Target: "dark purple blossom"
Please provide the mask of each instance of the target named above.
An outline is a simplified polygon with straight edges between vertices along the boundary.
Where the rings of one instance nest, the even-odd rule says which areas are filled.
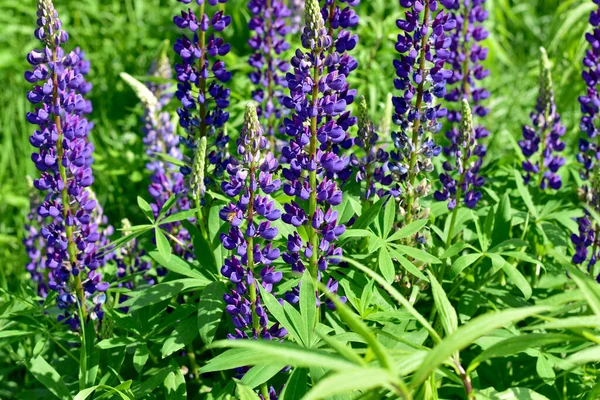
[[[83,75],[89,71],[89,64],[82,60],[83,53],[79,49],[66,53],[62,47],[67,41],[68,37],[50,0],[39,0],[35,36],[43,44],[43,50],[32,50],[26,58],[33,68],[25,73],[25,80],[36,85],[27,95],[28,100],[37,108],[27,114],[27,121],[38,127],[29,139],[35,150],[31,159],[42,175],[34,181],[34,186],[44,194],[44,200],[37,208],[38,215],[44,219],[39,233],[45,242],[44,246],[43,263],[48,272],[48,288],[58,292],[57,305],[65,313],[58,318],[76,330],[79,326],[81,317],[102,318],[100,308],[105,298],[104,293],[109,285],[101,281],[101,275],[97,270],[104,261],[97,251],[97,244],[101,235],[93,218],[93,212],[98,203],[87,189],[94,181],[91,167],[93,147],[87,138],[92,125],[84,116],[91,111],[91,104],[81,96],[92,88],[84,79]],[[80,304],[83,315],[76,314]],[[86,299],[93,297],[93,301],[89,305]]]
[[[399,59],[393,60],[397,75],[393,86],[403,94],[393,98],[394,112],[393,121],[397,126],[397,131],[392,133],[395,150],[390,153],[389,167],[395,180],[404,186],[404,198],[401,212],[406,214],[406,223],[429,212],[420,208],[419,197],[427,195],[430,187],[422,173],[429,173],[433,171],[432,158],[438,156],[442,149],[432,141],[432,135],[438,132],[441,127],[440,119],[446,116],[447,112],[434,98],[443,98],[446,94],[446,82],[452,77],[453,71],[443,68],[451,54],[450,49],[452,40],[448,33],[456,29],[456,20],[449,14],[439,8],[438,0],[400,0],[400,5],[407,8],[404,19],[397,19],[397,25],[401,32],[398,36],[395,49],[400,55]],[[418,176],[422,180],[416,184]]]
[[[289,63],[281,58],[281,54],[290,48],[286,38],[290,31],[289,20],[291,13],[283,0],[249,0],[248,7],[252,14],[249,24],[250,30],[254,32],[248,42],[254,52],[249,58],[249,65],[254,69],[249,75],[250,80],[256,87],[251,96],[260,105],[257,109],[258,115],[262,120],[272,145],[275,143],[275,128],[279,129],[280,122],[284,114],[284,109],[281,105],[281,98],[283,94],[283,89],[287,87],[287,82],[284,75],[290,68]]]
[[[434,192],[434,198],[439,201],[448,201],[448,210],[454,210],[460,200],[464,201],[465,206],[472,209],[476,206],[482,195],[478,190],[484,183],[484,178],[479,175],[479,170],[482,164],[482,158],[485,153],[485,147],[477,144],[476,135],[476,131],[473,126],[473,119],[470,107],[468,101],[463,98],[462,103],[461,115],[462,121],[460,130],[457,129],[455,134],[450,137],[451,141],[449,148],[454,160],[452,165],[448,160],[443,163],[444,172],[440,176],[440,180],[442,184],[442,189]],[[453,176],[454,171],[458,176]]]
[[[190,31],[190,36],[183,35],[175,42],[174,49],[181,59],[181,63],[175,64],[175,75],[178,82],[176,96],[182,104],[178,111],[180,125],[187,133],[186,145],[194,150],[193,166],[180,169],[185,175],[192,174],[191,192],[198,206],[205,190],[205,180],[210,183],[209,177],[219,177],[224,171],[228,157],[225,150],[229,139],[224,131],[224,125],[230,117],[226,110],[229,105],[230,90],[222,85],[231,79],[231,73],[226,70],[225,63],[219,58],[229,54],[230,47],[219,34],[231,24],[231,17],[226,15],[220,9],[209,15],[208,6],[216,7],[219,3],[226,3],[226,0],[194,0],[199,7],[198,13],[189,8],[174,18],[174,22],[179,28]],[[203,170],[210,164],[213,168],[210,175]],[[182,3],[190,4],[193,0],[177,0]]]
[[[331,208],[341,203],[342,193],[338,186],[338,179],[345,180],[344,174],[349,164],[349,158],[340,153],[352,145],[347,132],[350,127],[356,124],[356,120],[345,107],[354,101],[356,92],[349,87],[347,77],[357,66],[357,62],[347,53],[357,45],[358,37],[346,30],[358,24],[358,17],[350,6],[358,5],[358,1],[326,1],[322,10],[317,0],[308,0],[305,7],[305,26],[302,35],[302,44],[305,51],[298,49],[291,61],[293,71],[286,75],[290,95],[283,99],[283,104],[293,112],[284,122],[286,132],[291,138],[288,145],[281,151],[288,163],[282,171],[286,181],[283,186],[284,193],[296,199],[284,207],[283,221],[295,227],[304,226],[308,234],[308,241],[295,234],[288,236],[287,252],[283,255],[283,260],[290,265],[294,271],[301,272],[308,266],[313,279],[319,279],[322,271],[326,270],[329,264],[338,264],[341,260],[342,249],[334,245],[346,227],[338,222],[338,213]],[[349,4],[344,9],[340,8],[343,3]]]
[[[523,126],[523,140],[519,141],[519,145],[526,159],[522,164],[524,172],[524,182],[528,183],[535,177],[541,189],[551,188],[556,190],[560,188],[562,184],[558,169],[565,164],[565,158],[558,154],[565,148],[565,144],[561,139],[567,130],[561,122],[560,115],[556,112],[556,108],[549,61],[546,54],[545,49],[541,48],[540,77],[540,91],[537,101],[536,109],[531,115],[532,126]]]
[[[225,295],[226,311],[231,315],[236,333],[228,336],[232,338],[262,338],[267,339],[284,337],[287,332],[276,323],[270,324],[267,312],[261,302],[258,284],[270,292],[276,284],[282,280],[282,273],[276,270],[273,263],[280,258],[280,250],[270,242],[278,235],[277,229],[270,224],[280,218],[281,212],[275,208],[275,202],[268,197],[269,186],[280,187],[280,181],[271,178],[260,180],[258,175],[271,175],[278,166],[278,162],[271,162],[273,156],[269,153],[264,155],[267,142],[258,119],[256,108],[253,104],[247,104],[243,126],[237,144],[237,149],[240,159],[232,159],[227,168],[229,179],[222,183],[222,188],[228,197],[232,198],[232,202],[224,207],[219,214],[220,218],[231,225],[229,232],[221,234],[221,240],[225,248],[235,253],[226,258],[220,272],[234,284],[234,289]]]

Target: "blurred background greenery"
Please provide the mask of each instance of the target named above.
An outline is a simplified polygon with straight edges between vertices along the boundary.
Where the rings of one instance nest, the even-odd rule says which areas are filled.
[[[141,110],[133,93],[118,77],[124,71],[143,78],[163,39],[174,41],[178,34],[172,23],[172,17],[183,5],[175,0],[54,0],[55,5],[70,36],[69,46],[81,46],[93,65],[89,80],[95,85],[91,95],[95,110],[92,117],[96,125],[91,137],[96,147],[95,181],[94,188],[110,219],[114,224],[126,216],[135,222],[139,217],[135,199],[137,195],[146,196],[147,183],[139,125]],[[577,145],[579,109],[576,98],[586,90],[581,79],[581,60],[587,44],[584,39],[589,12],[596,7],[591,0],[487,0],[490,56],[486,63],[492,73],[485,82],[492,94],[489,103],[492,111],[483,123],[491,130],[487,168],[517,164],[521,159],[515,142],[534,105],[537,91],[538,55],[540,46],[546,47],[552,61],[558,108],[568,128],[568,160],[573,164]],[[39,45],[33,37],[36,7],[35,0],[0,0],[0,260],[0,287],[6,288],[26,276],[23,266],[25,255],[21,244],[24,224],[29,207],[26,175],[35,176],[28,137],[32,128],[25,122],[25,114],[31,107],[24,98],[30,86],[23,78],[23,71],[29,68],[24,58],[29,50]],[[355,54],[361,64],[351,83],[369,99],[374,119],[382,116],[388,91],[392,90],[394,47],[397,31],[395,20],[404,13],[396,0],[363,0],[359,10],[361,21],[359,29],[360,44]],[[249,98],[251,87],[247,78],[248,32],[246,25],[249,14],[244,0],[230,0],[225,7],[233,17],[233,25],[225,32],[233,50],[226,60],[234,75],[232,86],[232,119],[229,130],[235,131],[239,123],[244,102]],[[300,38],[294,37],[293,49]]]

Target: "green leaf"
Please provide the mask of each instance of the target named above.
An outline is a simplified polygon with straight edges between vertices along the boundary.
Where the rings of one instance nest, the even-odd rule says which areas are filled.
[[[300,335],[296,330],[295,326],[291,323],[287,317],[283,307],[272,294],[266,291],[262,286],[263,285],[258,285],[259,291],[260,289],[261,298],[267,309],[280,324],[283,327],[287,330],[290,337],[294,339],[295,342],[301,343],[302,341]]]
[[[133,400],[123,392],[129,389],[132,381],[128,380],[114,388],[106,385],[96,385],[80,391],[75,397],[74,400],[84,400],[88,398],[91,394],[100,389],[106,392],[104,395],[99,397],[100,398],[105,397],[107,393],[114,393],[118,395],[123,400]]]
[[[372,389],[384,387],[389,388],[403,387],[405,394],[409,391],[399,378],[394,377],[390,372],[380,368],[366,367],[368,368],[356,368],[330,375],[319,381],[306,396],[302,400],[309,400],[328,399],[335,395],[343,393],[351,393],[359,391],[364,393]]]
[[[437,344],[427,356],[413,377],[411,384],[413,388],[417,387],[427,379],[441,364],[445,362],[457,351],[459,351],[469,346],[479,338],[494,330],[511,324],[516,321],[524,319],[532,315],[552,310],[552,307],[541,307],[537,306],[517,309],[511,309],[487,314],[474,318],[465,325],[461,326],[451,335],[447,337]]]
[[[171,372],[167,375],[163,383],[165,387],[166,395],[166,400],[181,400],[187,398],[187,392],[185,379],[182,373],[180,367]]]
[[[571,364],[578,365],[589,363],[596,363],[600,362],[600,344],[580,351],[573,354],[567,357],[566,361]]]
[[[168,261],[171,256],[171,246],[165,235],[158,227],[155,231],[155,237],[158,251],[163,259]]]
[[[231,348],[236,351],[229,350],[219,355],[208,361],[206,365],[201,368],[201,373],[212,372],[237,368],[243,366],[247,366],[276,363],[300,367],[323,367],[333,370],[345,370],[356,366],[342,358],[320,350],[304,348],[287,342],[282,343],[250,340],[224,340],[215,342],[210,346],[213,348]]]
[[[373,205],[368,207],[366,211],[363,212],[361,216],[357,219],[353,225],[353,229],[364,229],[371,225],[371,224],[377,217],[384,204],[386,197],[382,197],[378,202]]]
[[[416,233],[422,230],[424,226],[428,223],[428,219],[420,219],[422,220],[417,220],[410,223],[395,232],[389,237],[387,239],[388,242],[394,242],[406,238],[410,237]]]
[[[396,214],[396,204],[394,199],[390,198],[387,202],[384,208],[382,238],[387,238],[389,235],[392,229]]]
[[[434,264],[441,263],[441,260],[423,250],[413,247],[403,245],[393,244],[397,249],[404,254],[408,255],[416,260],[418,260],[427,263]]]
[[[100,349],[110,349],[118,347],[126,346],[131,345],[137,343],[136,339],[132,337],[126,337],[117,337],[103,340],[96,345]]]
[[[536,367],[536,371],[539,377],[547,384],[551,386],[554,384],[556,377],[553,367],[549,360],[541,353],[537,358]]]
[[[438,334],[428,321],[428,320],[421,315],[412,305],[409,301],[402,296],[396,289],[385,281],[386,280],[370,269],[355,260],[345,257],[342,259],[372,278],[386,290],[392,297],[395,300],[409,312],[422,326],[426,328],[429,333],[436,343],[442,341]]]
[[[158,226],[162,226],[162,225],[171,223],[185,220],[189,220],[191,218],[195,217],[197,210],[196,208],[192,208],[194,209],[185,210],[168,216],[159,222]]]
[[[284,364],[271,363],[271,364],[256,365],[244,374],[242,381],[244,384],[253,389],[264,383],[268,381],[287,366]]]
[[[157,218],[158,221],[162,220],[164,217],[177,201],[177,196],[175,195],[171,195],[163,205],[161,208],[159,215]]]
[[[450,273],[449,279],[452,280],[457,277],[460,273],[480,259],[484,255],[480,253],[473,253],[471,254],[467,254],[460,257],[453,263],[451,268]]]
[[[237,392],[237,396],[236,398],[240,400],[258,400],[260,399],[258,395],[249,387],[239,380],[234,378],[235,384],[236,382]]]
[[[295,368],[289,378],[287,382],[281,395],[281,400],[301,400],[308,390],[307,383],[308,375],[306,369],[302,368]]]
[[[119,305],[122,307],[130,307],[130,311],[137,310],[172,298],[180,294],[185,291],[196,290],[206,287],[211,282],[206,279],[186,278],[162,283],[149,287],[141,291],[132,293],[132,297]]]
[[[494,388],[489,388],[478,392],[476,396],[476,400],[549,400],[548,398],[528,388],[522,388],[518,387],[516,388],[511,388],[501,392],[496,391]]]
[[[515,169],[513,173],[515,179],[516,185],[520,195],[528,209],[530,214],[537,220],[538,215],[532,199],[528,189],[524,184],[521,176],[519,171]]]
[[[72,399],[72,397],[60,374],[40,356],[34,358],[28,363],[28,367],[31,374],[39,381],[53,394],[60,399]]]
[[[135,370],[140,374],[149,357],[149,349],[145,343],[140,343],[137,347],[133,359],[133,363]]]
[[[304,328],[306,332],[306,337],[308,338],[307,345],[310,345],[313,331],[316,324],[316,318],[317,310],[316,305],[315,288],[313,284],[313,279],[308,270],[305,270],[303,274],[300,289],[300,312],[302,317]]]
[[[104,246],[100,250],[102,251],[101,255],[105,255],[114,252],[122,247],[129,242],[137,238],[150,230],[154,229],[154,225],[146,225],[141,229],[137,230],[118,239]]]
[[[573,335],[561,334],[545,334],[528,334],[515,336],[498,342],[491,346],[475,357],[469,366],[467,372],[469,373],[473,371],[482,363],[490,359],[506,357],[525,351],[529,349],[554,344],[584,340],[581,338]]]
[[[428,282],[429,280],[419,269],[419,268],[401,254],[399,251],[392,247],[388,248],[392,256],[402,265],[402,267],[415,276],[419,278],[424,281]]]
[[[216,263],[215,258],[210,245],[203,236],[195,225],[186,220],[181,223],[191,235],[196,259],[202,267],[213,273],[219,273]]]
[[[495,245],[507,239],[509,240],[512,221],[512,211],[510,201],[510,197],[508,193],[509,192],[505,192],[501,199],[496,211],[495,222],[491,237],[491,243]]]
[[[458,320],[456,311],[448,299],[446,293],[433,274],[428,270],[435,306],[440,316],[440,320],[445,330],[447,335],[451,335],[458,327]]]
[[[149,254],[155,261],[168,270],[177,274],[185,276],[190,278],[201,279],[207,279],[204,275],[198,271],[192,268],[190,263],[187,262],[177,256],[172,254],[169,259],[164,258],[160,252],[156,251],[151,251]]]
[[[469,247],[469,245],[461,241],[455,243],[444,251],[444,252],[440,257],[441,260],[454,257],[467,247]]]
[[[154,223],[154,214],[151,207],[146,200],[145,201],[142,197],[138,196],[137,198],[137,202],[139,207],[147,218],[151,223]]]
[[[219,324],[222,318],[223,312],[225,305],[223,298],[225,291],[225,285],[219,281],[215,281],[206,287],[203,291],[198,304],[197,323],[200,337],[205,345],[209,345],[213,341]]]
[[[135,399],[140,399],[151,393],[155,389],[161,384],[170,373],[175,371],[179,369],[176,364],[170,364],[169,366],[158,370],[153,371],[153,373],[148,379],[143,382],[139,383],[131,389]]]
[[[162,358],[164,358],[181,349],[193,341],[198,334],[197,323],[197,318],[194,316],[187,318],[179,323],[170,335],[164,342],[161,350]]]
[[[386,282],[390,283],[394,282],[396,276],[393,261],[386,246],[380,248],[379,253],[379,263],[378,261],[380,271],[383,277],[385,278]]]
[[[584,274],[578,269],[570,265],[567,265],[568,270],[570,275],[577,285],[581,290],[585,298],[593,312],[600,318],[600,293],[597,282],[588,276]]]
[[[522,329],[527,330],[538,330],[561,329],[584,328],[600,328],[600,319],[595,315],[593,316],[569,317],[555,320],[522,328]]]
[[[509,278],[517,287],[523,294],[526,301],[531,297],[532,293],[532,289],[528,281],[523,275],[516,267],[509,263],[501,256],[497,254],[491,253],[487,255],[492,261],[493,267],[503,269]]]

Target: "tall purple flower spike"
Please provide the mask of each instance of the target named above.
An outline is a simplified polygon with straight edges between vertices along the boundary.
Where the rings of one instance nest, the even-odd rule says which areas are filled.
[[[354,101],[355,91],[350,89],[346,79],[349,73],[357,68],[357,63],[347,52],[356,46],[358,38],[345,29],[358,24],[358,17],[351,7],[359,1],[345,2],[349,5],[342,10],[334,1],[327,1],[322,11],[317,0],[306,1],[305,15],[306,24],[302,36],[302,44],[306,52],[298,49],[292,59],[293,72],[286,75],[290,96],[283,99],[283,104],[293,112],[285,121],[286,133],[291,137],[289,144],[283,148],[282,154],[288,162],[282,173],[285,178],[284,193],[296,199],[286,206],[281,220],[297,228],[303,225],[308,234],[308,241],[303,240],[297,233],[288,236],[287,252],[283,256],[284,261],[291,265],[293,271],[302,272],[307,266],[313,279],[320,279],[321,272],[326,270],[329,264],[337,264],[341,262],[342,249],[334,245],[346,227],[338,223],[338,213],[332,208],[342,202],[342,192],[338,186],[337,180],[346,170],[349,162],[348,158],[340,154],[342,147],[351,142],[346,131],[357,121],[345,107]],[[298,296],[290,295],[287,300],[296,301]],[[325,23],[325,17],[330,24],[329,31]],[[337,33],[337,40],[331,37]],[[302,203],[309,205],[303,208]],[[344,28],[337,32],[338,27]]]
[[[482,164],[482,154],[485,154],[485,148],[477,143],[477,139],[476,130],[473,125],[473,118],[469,103],[464,97],[462,101],[461,117],[462,115],[461,127],[456,135],[452,135],[452,144],[450,148],[455,158],[452,164],[447,160],[443,164],[444,171],[440,176],[440,180],[442,184],[442,190],[434,192],[434,198],[439,201],[448,201],[448,210],[454,210],[459,201],[464,201],[465,206],[472,209],[475,208],[482,195],[478,190],[484,183],[484,178],[479,175],[479,170]],[[454,170],[458,176],[453,175]],[[475,155],[475,161],[471,160]]]
[[[394,87],[403,94],[393,98],[394,112],[393,121],[397,126],[397,131],[392,133],[395,150],[390,153],[390,169],[395,180],[404,186],[404,195],[401,212],[405,214],[405,222],[408,223],[415,218],[423,217],[429,212],[420,208],[419,198],[428,194],[431,186],[428,182],[425,174],[433,171],[432,157],[440,155],[442,148],[433,141],[432,136],[441,129],[440,119],[447,115],[447,111],[435,98],[443,98],[446,94],[446,83],[454,73],[444,67],[451,54],[450,48],[452,40],[448,33],[456,29],[456,20],[449,14],[440,9],[438,0],[400,0],[400,5],[406,8],[405,19],[397,19],[397,25],[401,32],[398,36],[396,50],[401,56],[394,61],[396,76]]]
[[[37,210],[38,215],[45,219],[39,235],[45,240],[43,262],[49,273],[48,288],[58,292],[57,305],[64,312],[58,319],[77,329],[82,318],[101,318],[100,304],[89,305],[86,299],[97,293],[106,291],[109,285],[103,281],[99,269],[103,260],[97,253],[97,243],[100,237],[97,224],[92,221],[92,212],[98,205],[86,189],[93,183],[92,162],[93,146],[88,141],[88,135],[92,125],[84,116],[91,111],[91,104],[81,96],[92,88],[84,81],[83,74],[89,70],[89,65],[81,59],[82,53],[79,49],[66,54],[62,47],[67,41],[68,37],[50,0],[39,0],[35,36],[45,47],[41,50],[32,50],[26,58],[34,69],[25,73],[25,80],[36,85],[27,95],[28,100],[38,107],[27,115],[28,122],[38,127],[29,139],[34,149],[32,160],[42,176],[34,181],[34,186],[44,194],[44,200]],[[105,296],[94,296],[99,304]],[[78,312],[80,304],[82,312],[80,316]]]
[[[583,61],[584,69],[582,75],[587,87],[587,94],[579,97],[582,115],[580,124],[580,128],[585,137],[580,138],[578,160],[582,166],[580,174],[585,183],[579,191],[579,199],[598,212],[600,208],[600,167],[597,162],[600,158],[600,138],[597,126],[597,121],[600,109],[600,98],[598,88],[600,81],[600,73],[598,69],[600,62],[600,0],[592,0],[599,7],[591,12],[589,21],[593,28],[592,32],[585,35],[590,47],[586,52]],[[576,249],[572,260],[576,265],[585,264],[590,275],[594,276],[600,284],[600,273],[595,266],[600,255],[598,243],[600,239],[600,227],[585,209],[585,215],[577,219],[579,230],[578,234],[574,234],[570,237]]]
[[[289,23],[291,12],[282,0],[249,0],[248,7],[253,15],[249,22],[249,29],[254,32],[248,42],[254,52],[249,59],[249,65],[254,69],[249,75],[250,80],[256,87],[251,96],[259,105],[257,109],[258,115],[261,120],[271,143],[271,149],[274,145],[276,130],[279,131],[285,109],[281,105],[281,98],[287,85],[284,74],[290,69],[289,63],[281,58],[281,54],[291,47],[286,39],[291,29]]]
[[[474,119],[486,117],[490,110],[482,104],[490,97],[489,91],[479,83],[489,75],[489,71],[480,64],[488,57],[488,49],[479,44],[490,35],[483,25],[489,16],[484,7],[486,0],[440,0],[456,21],[457,25],[450,33],[452,40],[448,62],[452,68],[452,76],[447,80],[447,84],[453,86],[444,97],[447,102],[459,104],[448,111],[447,119],[453,125],[445,134],[451,144],[443,149],[444,153],[449,161],[444,164],[444,168],[451,164],[451,160],[457,157],[457,153],[460,149],[459,140],[461,133],[459,129],[460,123],[463,117],[460,103],[465,98],[473,108],[473,115]],[[476,164],[480,166],[487,151],[485,146],[478,142],[489,135],[489,131],[481,124],[477,124],[474,130],[474,154],[477,158]],[[482,195],[474,189],[485,183],[485,178],[478,176],[472,176],[473,189],[460,192],[465,196],[465,205],[470,208],[475,208]],[[452,180],[444,179],[447,174],[441,176],[443,188],[442,193],[446,193],[452,189]],[[451,211],[461,199],[454,199],[448,201],[448,206]],[[453,196],[436,196],[444,202]]]
[[[231,17],[224,15],[223,11],[215,11],[212,16],[208,14],[209,6],[214,7],[228,0],[176,0],[184,4],[197,3],[200,12],[196,13],[190,7],[174,18],[174,22],[179,28],[191,31],[191,37],[184,35],[177,39],[173,49],[181,57],[181,62],[175,65],[176,78],[178,82],[176,96],[182,104],[178,111],[180,125],[187,133],[186,145],[194,150],[194,165],[183,167],[180,171],[185,175],[192,174],[194,168],[207,165],[204,161],[198,159],[200,155],[209,160],[208,164],[215,167],[210,175],[203,172],[195,177],[220,176],[224,171],[228,158],[224,152],[228,141],[223,125],[229,120],[229,114],[226,110],[229,105],[230,90],[222,85],[231,79],[231,73],[226,70],[225,63],[219,58],[229,54],[230,47],[219,34],[231,24]],[[204,194],[204,183],[198,187],[191,187],[194,200],[199,203]],[[205,148],[210,146],[210,152]],[[199,144],[204,148],[198,149]],[[210,143],[206,138],[211,138]]]
[[[149,82],[145,84],[155,97],[157,103],[152,105],[146,104],[143,122],[144,143],[149,161],[146,166],[151,173],[148,190],[154,201],[151,206],[154,213],[157,217],[165,203],[172,195],[179,196],[177,204],[170,209],[167,215],[181,211],[189,210],[190,206],[183,175],[176,166],[161,159],[157,154],[165,154],[177,160],[184,160],[179,144],[179,138],[175,133],[175,127],[171,120],[171,113],[162,109],[168,104],[172,97],[170,84],[158,84]],[[163,229],[171,233],[177,240],[173,245],[174,254],[187,258],[194,257],[189,245],[191,241],[189,233],[182,226],[180,221],[163,226]],[[161,53],[150,69],[149,76],[167,79],[172,78],[172,72],[169,60],[165,53]]]
[[[540,91],[537,101],[536,109],[531,115],[532,126],[523,126],[523,140],[518,141],[524,156],[528,158],[521,164],[524,171],[524,182],[529,183],[533,178],[541,189],[551,188],[557,190],[562,186],[561,177],[557,173],[559,168],[565,164],[565,158],[558,154],[565,148],[565,144],[561,139],[567,130],[561,122],[560,116],[556,111],[550,66],[545,49],[541,48],[540,77]]]
[[[275,202],[268,196],[280,188],[281,182],[273,178],[273,173],[280,165],[270,152],[264,152],[267,142],[258,119],[256,108],[253,104],[248,104],[245,111],[244,122],[237,144],[238,152],[242,159],[233,159],[227,168],[229,180],[222,182],[222,189],[233,201],[220,211],[220,218],[231,225],[229,232],[221,234],[221,240],[224,247],[234,253],[226,259],[220,272],[236,286],[232,291],[224,296],[227,312],[231,315],[236,331],[229,338],[263,338],[267,339],[283,337],[287,332],[276,324],[270,325],[266,310],[261,303],[258,284],[270,293],[274,286],[282,280],[282,272],[276,271],[273,263],[280,258],[280,250],[272,245],[271,241],[277,236],[279,230],[271,224],[280,218],[282,212],[275,207]]]

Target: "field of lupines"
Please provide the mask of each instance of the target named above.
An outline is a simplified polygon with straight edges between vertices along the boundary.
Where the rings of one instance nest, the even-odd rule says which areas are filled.
[[[553,399],[600,399],[600,383],[600,211],[600,0],[36,0],[0,0],[0,107],[0,399]]]

